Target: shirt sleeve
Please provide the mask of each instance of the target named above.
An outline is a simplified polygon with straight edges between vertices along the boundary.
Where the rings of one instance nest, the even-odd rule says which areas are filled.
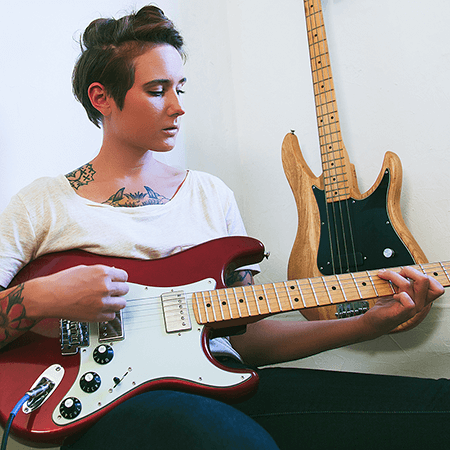
[[[19,195],[16,194],[5,209],[0,215],[0,286],[7,287],[18,271],[30,261],[33,257],[36,238],[35,234],[28,212]]]

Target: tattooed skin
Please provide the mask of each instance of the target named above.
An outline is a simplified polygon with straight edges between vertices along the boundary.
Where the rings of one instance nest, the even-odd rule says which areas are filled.
[[[144,186],[146,193],[137,192],[135,193],[124,193],[125,187],[120,189],[107,200],[102,203],[117,207],[134,207],[150,205],[161,205],[166,203],[171,200],[164,196],[157,193],[147,186]]]
[[[22,303],[23,301],[23,283],[14,288],[12,291],[5,295],[5,294],[0,293],[0,349],[9,342],[10,338],[16,335],[29,330],[35,325],[36,321],[30,319],[26,317],[26,310]]]
[[[96,172],[95,171],[90,163],[87,163],[79,168],[65,175],[69,182],[72,187],[77,191],[81,186],[86,185],[94,179],[93,177]]]
[[[226,285],[229,287],[238,286],[243,286],[252,285],[253,283],[253,279],[252,272],[249,270],[243,270],[241,271],[235,271],[229,274],[226,281]]]

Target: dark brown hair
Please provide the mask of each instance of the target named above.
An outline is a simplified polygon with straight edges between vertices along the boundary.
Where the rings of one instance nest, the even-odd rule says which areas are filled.
[[[89,118],[96,126],[100,126],[102,119],[102,114],[92,105],[88,95],[88,88],[92,83],[97,82],[103,85],[108,95],[112,97],[119,108],[123,108],[126,93],[133,86],[135,73],[134,59],[142,54],[151,46],[157,44],[170,44],[184,57],[183,44],[183,38],[172,23],[164,14],[162,10],[155,6],[145,6],[137,12],[118,19],[107,19],[103,18],[95,20],[86,28],[80,42],[82,52],[74,68],[72,79],[73,92],[78,101],[84,106]]]

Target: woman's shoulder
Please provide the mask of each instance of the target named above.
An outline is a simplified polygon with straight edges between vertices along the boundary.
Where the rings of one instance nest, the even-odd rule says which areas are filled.
[[[23,200],[34,200],[38,197],[45,196],[50,196],[53,194],[55,194],[61,190],[67,188],[68,183],[64,176],[65,175],[52,176],[54,177],[49,176],[41,177],[36,179],[20,190],[17,194],[18,197]]]
[[[216,176],[206,172],[194,170],[189,170],[190,175],[193,182],[201,185],[224,190],[231,191],[231,190],[222,179]]]

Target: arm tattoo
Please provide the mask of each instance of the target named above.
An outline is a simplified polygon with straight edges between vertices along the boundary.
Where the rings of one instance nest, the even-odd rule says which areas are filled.
[[[35,324],[37,322],[26,317],[26,310],[22,303],[23,301],[23,284],[20,284],[6,294],[0,293],[0,349],[15,337],[22,333],[31,329]]]
[[[161,195],[157,193],[147,186],[144,186],[146,193],[137,192],[135,193],[124,193],[125,187],[121,188],[107,200],[102,203],[117,207],[134,207],[150,205],[161,205],[167,203],[170,199]]]
[[[251,270],[242,270],[240,271],[234,271],[230,273],[227,277],[226,282],[227,287],[240,286],[252,285],[253,283],[253,278]]]
[[[90,182],[94,180],[93,176],[96,173],[91,164],[88,163],[65,175],[71,186],[77,191],[81,186],[86,185]]]

